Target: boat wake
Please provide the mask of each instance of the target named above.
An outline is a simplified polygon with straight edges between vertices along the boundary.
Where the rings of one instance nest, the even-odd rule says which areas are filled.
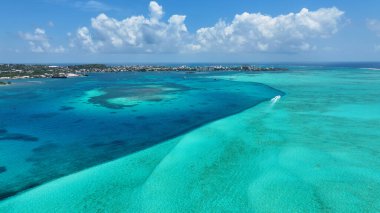
[[[281,98],[281,97],[282,96],[279,95],[275,96],[275,97],[271,99],[271,104],[273,105],[278,102]]]

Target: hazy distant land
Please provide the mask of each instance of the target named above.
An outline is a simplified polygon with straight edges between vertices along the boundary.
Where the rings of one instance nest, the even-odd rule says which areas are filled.
[[[251,65],[224,66],[220,65],[208,66],[188,66],[184,65],[180,66],[169,66],[147,65],[132,65],[110,66],[102,64],[94,64],[74,65],[62,66],[40,65],[12,64],[2,64],[0,67],[0,79],[38,78],[62,78],[86,76],[87,73],[98,72],[128,72],[132,71],[139,72],[156,71],[154,72],[167,71],[181,71],[190,72],[213,71],[280,71],[287,70],[286,68],[278,67],[267,67]]]

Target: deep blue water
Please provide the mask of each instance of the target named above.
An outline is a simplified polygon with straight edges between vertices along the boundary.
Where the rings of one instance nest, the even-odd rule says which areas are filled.
[[[239,112],[283,93],[278,90],[262,84],[228,81],[210,78],[208,73],[189,74],[180,72],[166,72],[154,73],[131,72],[125,73],[92,74],[88,77],[68,79],[43,79],[15,80],[11,86],[0,87],[0,200],[48,181],[150,147],[214,120]]]

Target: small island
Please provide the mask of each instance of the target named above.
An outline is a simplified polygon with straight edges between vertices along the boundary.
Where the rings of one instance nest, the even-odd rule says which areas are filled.
[[[39,65],[13,64],[0,64],[0,80],[5,79],[13,79],[36,78],[62,78],[81,77],[86,76],[90,73],[109,72],[156,72],[175,71],[190,72],[231,71],[246,71],[251,72],[274,71],[284,71],[288,68],[276,67],[267,67],[251,65],[243,65],[225,66],[221,65],[207,66],[189,66],[185,65],[179,66],[169,66],[147,65],[125,65],[111,66],[103,64],[94,64],[72,65],[65,66]]]

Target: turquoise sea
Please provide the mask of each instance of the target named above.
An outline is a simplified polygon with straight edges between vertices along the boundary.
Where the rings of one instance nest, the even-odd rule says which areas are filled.
[[[380,212],[380,70],[367,64],[343,66],[327,65],[290,66],[287,72],[215,72],[207,73],[161,72],[97,73],[84,78],[60,79],[34,79],[14,80],[12,85],[0,87],[0,212]]]

